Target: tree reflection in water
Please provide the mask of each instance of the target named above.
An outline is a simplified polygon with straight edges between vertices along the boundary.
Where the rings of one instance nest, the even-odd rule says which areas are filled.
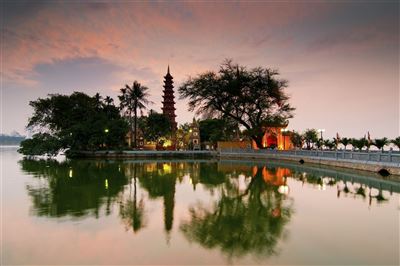
[[[75,218],[89,216],[99,217],[100,208],[105,204],[105,215],[110,214],[110,209],[112,205],[116,200],[118,195],[127,183],[127,180],[123,173],[119,172],[117,163],[98,162],[88,161],[80,161],[60,162],[48,160],[21,160],[20,163],[23,171],[32,175],[40,180],[39,186],[31,184],[27,185],[28,194],[32,197],[33,204],[32,213],[39,216],[61,217],[68,216]]]
[[[125,161],[75,160],[63,162],[44,160],[21,160],[20,164],[23,171],[35,177],[38,182],[30,182],[26,187],[33,204],[31,213],[38,216],[80,218],[92,216],[97,218],[101,215],[109,215],[115,206],[119,207],[119,217],[127,230],[131,230],[136,233],[146,227],[147,221],[145,206],[150,200],[163,200],[164,229],[169,239],[174,223],[175,194],[179,183],[190,181],[195,191],[199,188],[211,194],[203,199],[215,201],[210,205],[199,203],[188,208],[189,218],[180,224],[180,230],[188,240],[210,249],[219,249],[230,257],[239,257],[251,254],[262,256],[270,256],[279,252],[279,243],[286,235],[285,226],[289,221],[293,212],[293,201],[287,194],[290,190],[286,180],[301,182],[324,191],[327,186],[336,187],[337,197],[348,196],[364,200],[368,197],[370,206],[373,200],[379,204],[388,200],[387,189],[399,191],[399,186],[384,181],[320,169],[313,170],[291,166],[266,166],[242,163],[238,164],[207,162],[176,162],[154,161],[143,162]],[[354,182],[353,177],[359,182]]]
[[[245,179],[251,179],[245,188],[241,190],[238,180],[238,176],[234,177],[231,172],[231,178],[226,178],[224,183],[219,187],[220,197],[218,201],[214,203],[210,209],[206,207],[201,203],[190,208],[190,220],[181,224],[180,229],[189,240],[196,242],[207,248],[218,248],[230,257],[240,257],[251,253],[260,256],[269,256],[278,253],[277,245],[281,237],[285,235],[284,225],[289,221],[292,211],[291,202],[285,195],[278,192],[279,185],[283,185],[284,176],[276,176],[274,169],[259,168],[255,167],[253,171],[253,176],[249,176]],[[270,180],[272,176],[281,180],[283,184],[278,184],[280,180]]]
[[[122,195],[122,199],[120,201],[120,210],[119,214],[121,218],[124,223],[127,230],[132,229],[135,233],[145,226],[146,222],[145,221],[145,208],[143,194],[138,202],[137,197],[137,177],[141,174],[139,171],[141,168],[136,164],[130,164],[123,168],[129,177],[133,176],[134,183],[133,187],[133,199],[132,196],[132,178],[129,178],[129,193],[127,198]]]

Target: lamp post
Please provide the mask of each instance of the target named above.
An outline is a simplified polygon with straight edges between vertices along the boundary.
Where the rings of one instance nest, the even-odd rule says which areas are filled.
[[[109,132],[109,130],[110,129],[106,128],[105,127],[104,132],[106,135],[107,136]],[[106,147],[107,137],[106,137],[104,145],[104,147]]]
[[[323,140],[323,132],[325,132],[325,129],[318,129],[318,131],[320,134],[320,139]]]
[[[323,132],[325,132],[325,129],[319,129],[317,130],[320,134],[320,138],[321,144],[320,142],[321,146],[320,147],[322,151],[323,139]]]

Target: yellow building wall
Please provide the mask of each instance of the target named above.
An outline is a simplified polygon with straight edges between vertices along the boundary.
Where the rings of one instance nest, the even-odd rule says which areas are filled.
[[[251,142],[249,141],[218,141],[217,144],[217,148],[220,149],[229,149],[231,148],[236,149],[234,148],[240,149],[238,148],[243,149],[250,148],[251,146]]]

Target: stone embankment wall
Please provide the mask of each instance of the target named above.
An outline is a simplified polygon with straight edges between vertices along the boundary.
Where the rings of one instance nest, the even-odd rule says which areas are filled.
[[[222,151],[218,154],[221,158],[242,159],[262,159],[285,160],[299,162],[299,164],[301,159],[303,164],[309,164],[329,165],[328,166],[338,167],[361,170],[374,172],[376,173],[385,168],[391,175],[396,175],[400,176],[400,163],[390,162],[383,162],[360,160],[342,159],[328,158],[299,155],[290,155],[278,152],[265,153],[243,152],[236,152]]]

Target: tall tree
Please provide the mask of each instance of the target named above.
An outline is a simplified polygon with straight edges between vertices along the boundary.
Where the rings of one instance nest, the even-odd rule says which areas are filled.
[[[147,91],[149,90],[147,87],[143,86],[138,82],[134,81],[132,86],[127,85],[126,84],[124,88],[120,89],[121,95],[118,96],[120,103],[120,108],[128,118],[131,128],[134,133],[134,148],[138,147],[137,146],[137,111],[140,110],[145,109],[145,106],[151,102],[147,99],[149,95]],[[133,115],[133,124],[132,121],[132,113]]]
[[[400,137],[398,137],[396,138],[392,140],[391,139],[391,143],[392,143],[397,146],[400,151]]]
[[[98,94],[92,97],[80,92],[75,92],[70,95],[63,95],[55,94],[45,98],[40,98],[30,103],[34,110],[33,115],[29,118],[29,122],[27,128],[34,133],[33,138],[22,142],[20,152],[26,155],[55,155],[62,149],[71,151],[82,150],[96,150],[102,147],[113,148],[119,148],[123,146],[125,142],[125,136],[128,129],[128,125],[121,116],[118,108],[111,104],[108,105],[101,101],[102,97]]]
[[[294,147],[298,148],[302,148],[304,139],[303,140],[303,136],[299,133],[294,131],[292,133],[291,131],[290,138],[291,142],[293,143]]]
[[[279,74],[277,70],[259,67],[251,69],[235,64],[231,60],[226,60],[221,66],[218,73],[210,71],[200,75],[194,78],[190,78],[180,86],[179,91],[181,98],[189,98],[189,110],[196,110],[198,114],[202,113],[211,116],[228,117],[238,122],[241,126],[245,128],[249,135],[255,142],[259,148],[263,148],[262,139],[268,126],[274,126],[278,124],[287,124],[288,119],[292,117],[293,109],[288,102],[289,98],[284,91],[287,86],[287,81],[282,79],[276,78]]]
[[[303,133],[303,137],[306,143],[307,149],[311,149],[312,145],[318,143],[318,133],[316,129],[308,129]]]
[[[356,148],[360,151],[365,147],[368,145],[368,141],[364,136],[363,138],[357,139],[353,138],[352,140],[351,138],[351,142],[352,146]]]
[[[199,122],[200,136],[201,141],[207,141],[215,144],[219,141],[231,141],[235,139],[239,136],[239,128],[236,121],[232,121],[232,119],[206,119]]]
[[[341,143],[343,144],[345,151],[347,147],[350,143],[351,145],[351,140],[352,139],[348,138],[345,137],[341,139],[340,142]]]
[[[149,115],[146,117],[141,117],[139,124],[141,129],[147,140],[156,141],[158,142],[158,139],[162,137],[168,137],[172,132],[172,126],[171,122],[166,115],[157,112],[153,110],[150,110]]]

